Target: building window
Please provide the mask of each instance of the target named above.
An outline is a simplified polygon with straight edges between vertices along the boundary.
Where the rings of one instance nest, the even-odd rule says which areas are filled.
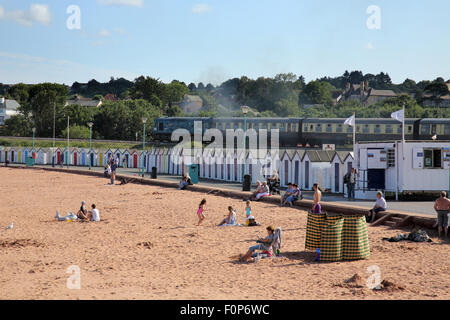
[[[395,149],[388,149],[387,152],[387,163],[388,167],[395,167]]]
[[[424,149],[424,167],[427,168],[442,168],[442,150],[440,149]]]

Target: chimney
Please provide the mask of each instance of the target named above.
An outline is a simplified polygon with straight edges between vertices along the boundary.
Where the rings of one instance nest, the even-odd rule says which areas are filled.
[[[350,82],[347,82],[346,85],[346,92],[350,91]]]
[[[368,92],[369,88],[369,81],[366,80],[365,84],[365,88]]]

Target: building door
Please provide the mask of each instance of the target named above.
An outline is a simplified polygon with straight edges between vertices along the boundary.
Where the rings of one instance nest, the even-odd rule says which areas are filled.
[[[284,171],[285,169],[284,185],[286,185],[290,182],[289,179],[289,161],[287,160],[285,160],[285,166]]]
[[[309,189],[309,165],[310,165],[309,161],[305,161],[305,178],[304,185],[305,183],[304,187],[305,189]]]
[[[335,187],[335,192],[337,192],[337,194],[340,190],[340,165],[339,163],[335,163],[335,175],[334,180],[335,178],[335,184],[334,189]]]
[[[133,154],[133,168],[137,168],[137,162],[138,158],[137,160],[137,154],[135,154],[137,153]]]

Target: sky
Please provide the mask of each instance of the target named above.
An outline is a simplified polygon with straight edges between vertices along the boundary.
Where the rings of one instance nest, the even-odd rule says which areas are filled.
[[[394,83],[401,83],[407,78],[415,80],[432,80],[440,76],[450,80],[450,0],[277,0],[51,0],[0,0],[0,84],[52,82],[71,84],[75,81],[86,82],[94,78],[102,83],[113,77],[122,77],[132,80],[141,75],[151,76],[169,82],[175,79],[186,82],[219,84],[228,79],[245,75],[251,78],[266,77],[288,72],[304,76],[307,82],[325,76],[340,76],[346,70],[360,70],[366,73],[388,72]]]

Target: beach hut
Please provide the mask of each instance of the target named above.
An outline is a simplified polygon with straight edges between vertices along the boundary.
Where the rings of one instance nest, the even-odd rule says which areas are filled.
[[[80,164],[80,150],[76,148],[73,148],[71,151],[71,165],[75,166],[79,166]]]
[[[295,150],[295,151],[292,158],[292,178],[291,176],[292,181],[290,182],[297,184],[301,189],[302,187],[301,183],[302,179],[302,159],[305,153],[305,150]]]
[[[35,163],[41,165],[42,165],[46,164],[47,160],[47,155],[45,150],[41,148],[38,151],[37,149]]]
[[[225,175],[225,166],[224,162],[223,149],[221,148],[215,148],[214,151],[214,179],[217,180],[223,180]]]
[[[126,165],[130,168],[139,168],[139,154],[137,150],[133,150],[129,152],[129,164]],[[125,152],[122,161],[126,162],[127,160],[125,154],[126,154]]]
[[[80,150],[79,161],[80,159],[79,165],[82,166],[88,166],[89,164],[89,160],[88,156],[89,150],[84,149],[86,148],[81,148]]]
[[[224,168],[225,170],[223,180],[228,181],[232,181],[233,173],[234,155],[232,151],[231,150],[227,150],[225,151],[224,166],[225,164]]]
[[[335,153],[334,151],[316,150],[307,150],[304,155],[302,161],[303,165],[302,184],[304,190],[312,190],[313,184],[317,183],[322,190],[329,190],[331,187],[331,179],[330,175],[331,163],[331,159]]]
[[[4,154],[5,156],[4,148],[3,146],[0,146],[0,162],[4,162]]]
[[[132,159],[130,151],[127,149],[125,149],[122,154],[123,159],[122,162],[122,167],[127,168],[129,168],[133,167],[132,164]]]
[[[344,191],[343,176],[344,178],[344,160],[348,154],[348,152],[340,151],[336,151],[331,161],[331,192],[334,193],[343,193]]]
[[[291,179],[292,177],[292,158],[295,151],[291,149],[287,149],[282,151],[281,162],[280,170],[279,174],[280,178],[280,185],[284,187],[286,187],[288,183],[292,181]]]

